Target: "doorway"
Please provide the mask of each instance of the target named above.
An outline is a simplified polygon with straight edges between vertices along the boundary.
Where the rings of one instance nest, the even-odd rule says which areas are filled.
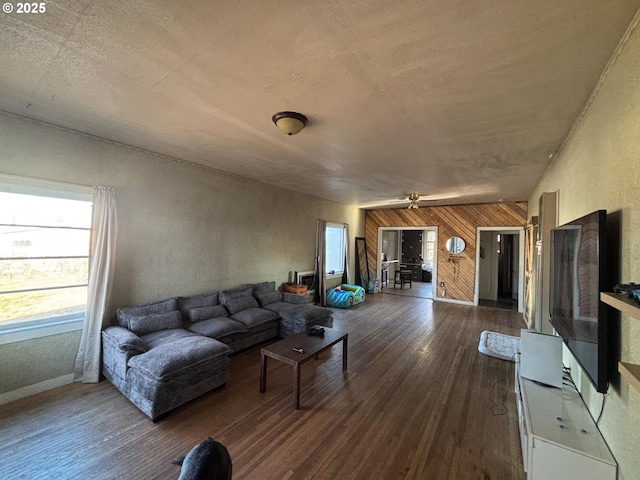
[[[521,313],[524,308],[523,301],[524,232],[521,228],[515,229],[511,227],[478,227],[477,243],[476,282],[474,304],[478,305],[517,310]]]
[[[377,277],[381,279],[387,279],[386,285],[382,285],[381,292],[384,293],[433,299],[433,291],[432,286],[436,280],[437,232],[437,227],[378,227]],[[411,270],[411,287],[406,285],[394,287],[394,274],[401,268]]]

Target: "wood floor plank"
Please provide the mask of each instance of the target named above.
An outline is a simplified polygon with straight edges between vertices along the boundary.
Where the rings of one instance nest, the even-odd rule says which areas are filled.
[[[513,363],[481,355],[477,350],[479,335],[485,329],[517,336],[523,324],[520,313],[486,307],[469,307],[385,293],[368,296],[366,302],[348,310],[334,309],[335,327],[349,331],[349,370],[343,375],[341,343],[301,367],[301,410],[292,409],[292,367],[269,361],[267,392],[259,394],[259,346],[233,356],[228,386],[201,396],[154,424],[106,381],[93,385],[72,384],[0,407],[0,478],[23,479],[51,478],[68,479],[175,479],[180,468],[170,463],[208,435],[223,443],[231,453],[235,480],[272,479],[524,479],[513,390]]]

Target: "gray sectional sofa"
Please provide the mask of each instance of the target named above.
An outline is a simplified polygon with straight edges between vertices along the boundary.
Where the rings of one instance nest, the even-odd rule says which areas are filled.
[[[332,326],[331,310],[308,304],[306,298],[277,291],[274,282],[264,282],[235,289],[192,296],[177,297],[137,306],[117,309],[115,325],[103,330],[103,375],[144,413],[154,420],[175,408],[211,390],[225,385],[229,377],[229,355],[277,336],[286,337],[305,330],[314,325]]]

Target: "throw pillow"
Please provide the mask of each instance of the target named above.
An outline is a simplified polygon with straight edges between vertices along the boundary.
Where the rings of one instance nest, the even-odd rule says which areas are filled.
[[[232,299],[228,299],[224,304],[232,315],[238,312],[246,310],[252,308],[258,308],[259,306],[256,299],[252,296],[241,297]]]
[[[117,309],[117,317],[119,325],[130,329],[130,325],[129,321],[131,317],[147,315],[152,314],[165,313],[177,310],[177,298],[170,298],[165,300],[132,307],[122,307]]]
[[[192,308],[188,310],[188,315],[189,319],[193,322],[197,322],[206,320],[217,317],[227,317],[227,311],[223,305],[215,305],[213,306],[209,306],[197,308]]]
[[[249,284],[252,288],[252,294],[255,296],[266,293],[272,292],[276,290],[275,281],[269,282],[264,282],[256,284]]]
[[[142,335],[162,330],[174,329],[182,327],[182,317],[180,312],[176,310],[166,313],[161,313],[138,316],[134,316],[129,319],[130,327],[129,329],[138,335]]]
[[[277,302],[282,301],[282,295],[280,291],[275,290],[267,293],[262,293],[257,295],[258,300],[259,300],[261,305],[264,306]]]
[[[205,294],[185,297],[178,297],[178,308],[183,314],[183,315],[187,316],[189,310],[195,308],[214,306],[219,304],[219,292],[216,291]]]
[[[226,305],[226,300],[235,299],[243,297],[251,296],[253,287],[251,285],[246,287],[239,288],[237,289],[221,291],[220,296],[220,302]]]

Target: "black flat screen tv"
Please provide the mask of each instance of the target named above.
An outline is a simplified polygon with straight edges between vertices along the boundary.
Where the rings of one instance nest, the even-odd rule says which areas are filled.
[[[551,230],[551,241],[550,319],[551,323],[598,392],[607,393],[609,374],[607,308],[600,300],[600,292],[612,290],[607,278],[606,249],[606,210],[599,210]]]

